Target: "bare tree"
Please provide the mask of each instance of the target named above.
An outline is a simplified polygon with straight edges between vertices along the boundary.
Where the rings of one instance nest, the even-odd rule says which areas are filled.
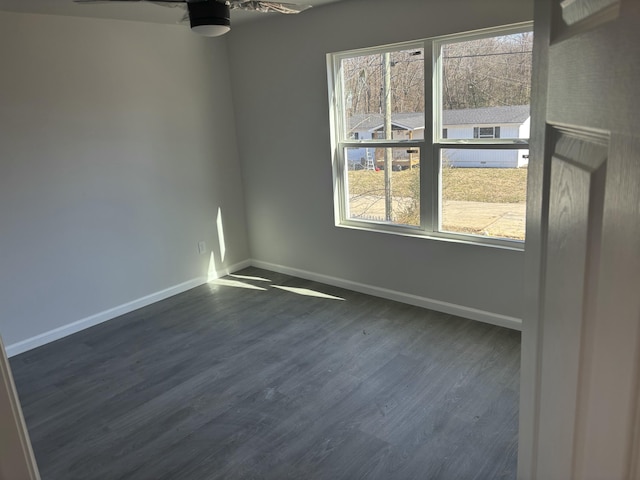
[[[529,105],[530,98],[532,34],[528,32],[519,34],[446,44],[442,50],[443,70],[443,109],[449,110],[510,105]]]
[[[343,72],[344,95],[350,114],[384,113],[386,102],[384,91],[385,63],[383,54],[373,54],[345,59],[342,66]],[[389,54],[390,75],[390,97],[392,113],[411,112],[422,112],[424,103],[424,60],[422,50],[395,51]]]
[[[443,69],[443,106],[445,110],[528,104],[530,99],[532,32],[445,44],[442,51]],[[343,62],[344,95],[350,114],[384,113],[384,53],[347,58]],[[424,56],[422,50],[402,50],[390,54],[391,76],[391,113],[420,112],[424,109]]]

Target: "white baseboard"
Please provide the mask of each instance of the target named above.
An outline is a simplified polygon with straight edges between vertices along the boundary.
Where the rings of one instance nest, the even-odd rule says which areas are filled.
[[[330,276],[261,261],[253,259],[250,264],[256,267],[306,279],[358,292],[433,310],[516,330],[521,331],[522,327],[522,320],[518,318],[490,312],[474,308],[405,293]]]
[[[199,277],[151,294],[65,325],[13,344],[7,346],[6,351],[8,358],[46,344],[112,319],[191,289],[208,282],[208,277]],[[237,264],[220,269],[215,273],[220,277],[251,265],[251,260],[246,260]]]
[[[19,342],[7,346],[6,351],[9,357],[16,355],[59,339],[109,320],[180,293],[206,283],[206,277],[199,277],[151,294],[90,316],[43,333]]]
[[[517,318],[503,315],[432,299],[316,273],[257,260],[246,260],[236,264],[217,270],[214,275],[221,277],[250,266],[261,268],[343,288],[358,292],[438,311],[516,330],[522,330],[522,321]],[[14,356],[133,311],[196,287],[207,282],[208,277],[199,277],[182,283],[115,307],[7,346],[6,351],[8,357]]]

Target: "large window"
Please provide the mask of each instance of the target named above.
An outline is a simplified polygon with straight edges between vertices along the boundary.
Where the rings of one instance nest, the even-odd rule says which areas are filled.
[[[335,158],[334,165],[337,221],[339,225],[515,246],[524,239],[526,180],[528,152],[532,36],[530,23],[501,28],[328,55]]]

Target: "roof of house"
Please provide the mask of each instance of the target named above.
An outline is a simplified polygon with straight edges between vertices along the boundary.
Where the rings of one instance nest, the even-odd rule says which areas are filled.
[[[521,124],[525,122],[530,115],[530,105],[521,105],[519,106],[512,106],[490,107],[472,109],[454,110],[443,110],[443,125],[493,124]]]
[[[384,123],[383,115],[379,113],[372,113],[370,114],[356,114],[350,117],[349,118],[349,130],[375,130],[382,127]],[[425,121],[423,113],[394,113],[392,116],[392,124],[410,130],[424,128]]]
[[[475,109],[443,110],[443,126],[455,125],[510,124],[522,124],[530,115],[530,105],[516,106],[488,107]],[[384,119],[382,114],[377,113],[369,114],[356,114],[348,118],[350,130],[375,130],[383,126]],[[411,130],[424,128],[425,118],[423,113],[393,113],[392,122],[395,126]]]

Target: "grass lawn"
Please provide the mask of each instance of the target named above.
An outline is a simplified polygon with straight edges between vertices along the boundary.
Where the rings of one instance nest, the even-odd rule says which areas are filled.
[[[526,199],[526,186],[527,168],[445,168],[442,173],[443,195],[444,200],[452,200],[497,203],[523,203]],[[384,195],[384,172],[359,170],[349,172],[349,190],[351,195]],[[419,175],[420,169],[392,172],[392,188],[394,196],[407,197],[412,197],[416,195]]]

